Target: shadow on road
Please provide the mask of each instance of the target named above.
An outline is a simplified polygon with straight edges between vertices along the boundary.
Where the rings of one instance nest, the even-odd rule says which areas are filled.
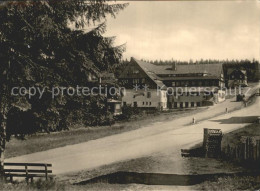
[[[221,124],[235,124],[248,123],[252,123],[256,121],[258,117],[259,116],[248,116],[246,117],[243,116],[239,117],[232,117],[228,119],[210,120],[214,122],[219,122]]]

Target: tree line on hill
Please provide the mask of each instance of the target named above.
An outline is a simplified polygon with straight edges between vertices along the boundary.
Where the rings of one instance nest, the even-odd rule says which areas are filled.
[[[224,74],[226,78],[228,77],[227,73],[228,69],[243,69],[247,71],[248,80],[251,81],[255,81],[259,80],[260,74],[259,75],[260,70],[259,65],[259,61],[255,59],[250,59],[252,60],[246,59],[228,59],[224,60],[216,59],[205,59],[195,60],[195,61],[191,59],[188,61],[183,61],[171,59],[172,60],[153,60],[141,59],[141,61],[147,62],[156,65],[170,65],[174,64],[179,65],[184,65],[205,64],[223,64],[223,66]],[[121,65],[117,65],[119,66],[115,72],[117,77],[121,73],[125,66],[129,63],[129,59],[126,59],[122,61]]]

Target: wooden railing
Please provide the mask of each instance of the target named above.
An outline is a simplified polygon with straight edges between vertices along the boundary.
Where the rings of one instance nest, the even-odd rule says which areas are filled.
[[[11,182],[13,181],[13,177],[25,177],[27,182],[30,180],[33,181],[33,178],[36,177],[43,177],[47,180],[48,178],[53,179],[52,170],[48,169],[48,167],[52,167],[52,164],[36,163],[4,163],[4,169],[5,177],[9,177]],[[18,168],[19,167],[21,168]]]

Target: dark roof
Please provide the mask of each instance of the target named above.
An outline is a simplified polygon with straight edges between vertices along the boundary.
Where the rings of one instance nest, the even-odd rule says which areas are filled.
[[[176,65],[176,70],[172,70],[172,65],[156,65],[146,62],[138,60],[135,59],[135,58],[131,58],[147,73],[151,73],[149,74],[157,76],[157,79],[162,80],[162,76],[162,75],[173,74],[195,74],[202,73],[207,74],[207,77],[210,76],[218,78],[220,77],[223,71],[222,64],[200,64],[180,65]],[[205,79],[206,75],[202,78]],[[159,77],[158,76],[158,75],[161,76],[161,78]]]
[[[154,67],[153,69],[156,69],[154,68],[158,66],[149,63],[138,60],[134,59],[136,58],[131,58],[131,61],[133,61],[137,63],[149,77],[151,79],[155,82],[157,86],[161,87],[166,88],[160,78],[160,77],[157,76],[151,68]]]
[[[247,71],[246,73],[246,70],[241,69],[237,69],[229,68],[227,71],[227,75],[229,75],[233,73],[234,72],[238,72],[238,71],[245,75],[246,75]]]

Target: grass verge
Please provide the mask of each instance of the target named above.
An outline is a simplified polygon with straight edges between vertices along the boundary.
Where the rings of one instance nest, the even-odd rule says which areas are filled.
[[[169,111],[164,113],[146,114],[148,115],[137,116],[133,119],[129,121],[118,122],[111,126],[82,127],[72,128],[67,131],[56,132],[48,134],[44,133],[38,133],[30,136],[26,136],[26,140],[22,140],[14,138],[11,139],[6,145],[5,157],[8,158],[47,150],[65,146],[70,145],[76,144],[93,140],[100,138],[133,130],[137,129],[141,127],[146,126],[154,122],[167,121],[174,119],[178,117],[182,117],[205,110],[204,108],[199,108],[191,110],[181,110]]]

